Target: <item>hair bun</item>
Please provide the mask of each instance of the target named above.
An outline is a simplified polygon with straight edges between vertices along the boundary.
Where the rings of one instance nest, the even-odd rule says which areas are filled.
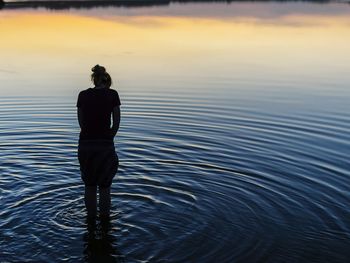
[[[101,66],[97,64],[98,65],[96,65],[92,68],[92,72],[96,73],[97,74],[101,74],[106,73],[106,71],[105,67]]]

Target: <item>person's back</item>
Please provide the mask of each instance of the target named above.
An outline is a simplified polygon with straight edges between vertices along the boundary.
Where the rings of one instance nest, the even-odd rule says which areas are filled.
[[[80,140],[91,139],[113,139],[113,135],[111,132],[111,115],[113,108],[120,105],[119,96],[117,91],[111,89],[103,88],[90,88],[81,92],[80,93],[78,98],[77,107],[81,107],[82,113],[81,124],[82,124],[80,136]]]
[[[93,73],[91,77],[96,86],[80,92],[77,100],[78,114],[78,118],[81,129],[79,140],[78,155],[81,173],[81,177],[85,186],[85,192],[84,199],[89,219],[95,219],[97,212],[97,186],[99,187],[100,201],[99,199],[100,218],[108,218],[110,211],[110,188],[114,177],[118,170],[119,160],[115,151],[113,139],[119,129],[120,117],[120,100],[117,91],[110,89],[111,83],[111,79],[104,67],[97,65],[92,69]],[[111,128],[111,116],[113,121]]]

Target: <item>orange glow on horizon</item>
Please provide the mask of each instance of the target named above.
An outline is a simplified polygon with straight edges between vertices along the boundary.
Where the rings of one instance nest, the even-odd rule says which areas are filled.
[[[42,12],[0,13],[0,49],[2,60],[0,68],[19,73],[21,82],[40,84],[37,72],[43,72],[42,77],[62,80],[63,75],[68,83],[72,77],[79,77],[80,81],[89,79],[87,73],[91,66],[98,63],[106,66],[114,76],[141,83],[160,75],[171,76],[237,76],[249,78],[255,74],[303,74],[306,69],[316,75],[327,74],[328,69],[346,68],[350,59],[350,17],[340,16],[286,16],[273,21],[269,20],[264,21],[254,18],[232,18],[228,19],[151,16],[136,16],[94,17],[75,14]],[[4,82],[15,77],[0,73]],[[322,65],[333,65],[327,67]]]
[[[120,17],[105,19],[67,14],[30,13],[32,14],[20,14],[2,18],[0,30],[1,41],[0,46],[1,50],[11,50],[20,52],[37,51],[59,55],[60,51],[65,52],[72,52],[88,50],[92,52],[102,49],[113,51],[120,50],[151,52],[155,50],[159,52],[166,52],[171,48],[172,52],[180,52],[193,49],[226,49],[234,46],[243,48],[253,45],[279,46],[282,42],[292,46],[306,44],[315,46],[338,45],[347,45],[350,38],[350,18],[342,17],[330,17],[318,16],[306,17],[290,16],[274,23],[263,23],[259,20],[253,19],[221,19],[170,17]]]

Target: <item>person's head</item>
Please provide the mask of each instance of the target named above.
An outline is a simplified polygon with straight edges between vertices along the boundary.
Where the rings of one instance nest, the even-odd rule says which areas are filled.
[[[112,80],[110,76],[106,71],[105,67],[101,66],[97,64],[92,69],[91,79],[95,86],[103,86],[106,88],[110,88],[111,84],[112,84]]]

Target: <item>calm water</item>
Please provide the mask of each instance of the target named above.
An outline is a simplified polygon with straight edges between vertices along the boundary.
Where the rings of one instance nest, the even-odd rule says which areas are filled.
[[[204,4],[172,4],[168,6],[136,8],[101,8],[55,11],[40,9],[2,9],[0,13],[0,262],[189,262],[204,263],[259,262],[350,262],[350,104],[350,4],[277,3],[208,3]],[[90,87],[89,69],[97,63],[105,65],[114,78],[114,88],[118,90],[122,101],[122,123],[115,143],[120,161],[120,168],[112,188],[112,223],[106,231],[100,224],[94,232],[87,229],[77,154],[78,127],[75,104],[78,91]]]

